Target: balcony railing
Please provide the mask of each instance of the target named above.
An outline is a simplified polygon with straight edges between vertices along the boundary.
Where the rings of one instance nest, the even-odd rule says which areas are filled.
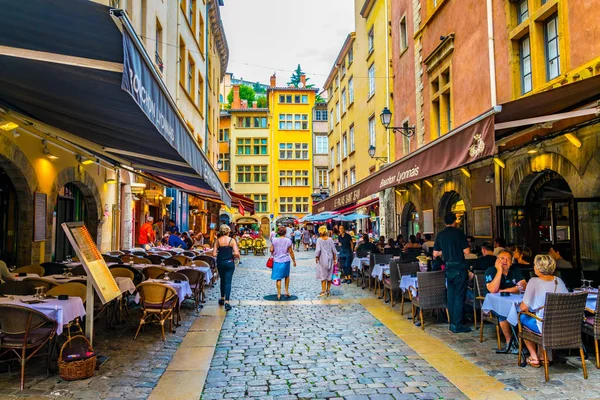
[[[164,66],[163,62],[161,58],[158,53],[159,52],[155,52],[155,60],[156,64],[158,67],[161,73],[163,72]]]

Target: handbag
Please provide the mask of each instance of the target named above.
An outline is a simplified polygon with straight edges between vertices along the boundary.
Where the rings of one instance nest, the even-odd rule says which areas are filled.
[[[333,271],[331,281],[333,286],[340,286],[341,284],[341,279],[339,265],[338,263],[335,263],[333,267]]]
[[[270,257],[269,258],[266,263],[266,267],[270,269],[274,268],[273,267],[274,260],[272,256]]]

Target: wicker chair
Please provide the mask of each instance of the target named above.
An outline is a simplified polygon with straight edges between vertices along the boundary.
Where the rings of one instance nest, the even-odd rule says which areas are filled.
[[[201,271],[193,269],[184,269],[179,272],[184,275],[188,278],[189,283],[193,293],[193,299],[195,303],[196,308],[205,301],[204,289],[205,281],[205,274]]]
[[[124,277],[129,278],[133,281],[135,277],[135,274],[129,269],[121,267],[114,267],[116,268],[111,268],[110,271],[113,277]]]
[[[57,286],[57,284],[47,279],[41,278],[30,277],[28,278],[23,279],[23,282],[30,284],[33,288],[42,287],[44,288],[44,291],[47,291],[56,286]]]
[[[481,308],[486,296],[489,292],[485,283],[485,276],[483,271],[476,271],[474,278],[474,289],[475,301],[476,305],[480,310],[480,343],[484,342],[483,341],[483,330],[484,322],[488,322],[495,325],[498,350],[501,350],[501,345],[500,330],[499,319],[491,313],[485,314]]]
[[[84,305],[86,301],[86,285],[76,282],[69,282],[67,283],[58,285],[51,289],[46,292],[47,296],[52,296],[67,295],[71,297],[80,297]],[[70,321],[64,325],[63,335],[65,331],[69,340],[71,337],[71,328],[74,327],[79,331],[79,334],[84,335],[79,319],[79,318],[74,319],[76,320]]]
[[[584,379],[588,379],[581,333],[582,325],[582,319],[585,309],[587,297],[587,293],[583,292],[576,293],[546,293],[546,297],[544,309],[544,319],[539,318],[536,314],[528,312],[520,312],[518,325],[519,347],[518,365],[521,365],[521,352],[524,340],[530,340],[542,348],[544,356],[544,364],[545,380],[549,381],[547,350],[570,349],[579,349]],[[537,334],[522,326],[520,318],[523,313],[543,322],[542,334]]]
[[[116,268],[125,269],[129,270],[133,275],[134,276],[132,279],[135,285],[139,284],[140,283],[144,280],[144,277],[142,273],[138,270],[131,266],[127,264],[117,264],[109,267],[109,271]]]
[[[371,260],[370,267],[371,272],[376,264],[389,264],[392,260],[393,256],[384,254],[372,254],[370,260]],[[374,284],[373,287],[375,288],[377,293],[378,293],[380,283],[378,279],[372,277],[371,273],[369,271],[369,291],[371,288],[371,280]]]
[[[34,295],[35,291],[34,287],[30,283],[22,281],[8,281],[0,285],[0,295],[20,295],[24,296],[29,295]]]
[[[407,263],[405,262],[398,263],[400,277],[414,274],[419,272],[420,268],[418,263],[411,262]],[[401,297],[402,295],[401,302],[401,314],[404,314],[404,306],[405,300],[410,300],[410,292],[411,291],[407,290],[402,292]]]
[[[266,251],[266,243],[264,239],[258,238],[254,243],[254,255],[265,255]]]
[[[131,254],[126,254],[119,257],[123,263],[129,263],[133,259],[135,263],[135,259],[139,257],[136,256]]]
[[[45,276],[52,275],[59,275],[64,273],[66,266],[63,264],[51,262],[45,262],[47,263],[42,263],[40,266],[44,268],[44,274]]]
[[[177,260],[181,263],[182,266],[190,265],[191,263],[191,259],[183,255],[175,255],[177,256],[173,256],[172,259]]]
[[[213,269],[216,268],[216,258],[205,254],[206,255],[201,255],[194,258],[193,261],[205,261],[208,265],[209,267]]]
[[[210,268],[210,265],[205,261],[199,260],[197,261],[193,260],[191,266],[194,267],[206,267]]]
[[[417,279],[418,291],[414,287],[409,288],[410,298],[412,305],[412,317],[414,321],[416,311],[415,308],[419,306],[419,312],[421,327],[424,331],[423,310],[428,310],[445,309],[449,321],[449,316],[447,306],[445,271],[437,271],[435,272],[417,272]],[[413,296],[413,290],[417,295]]]
[[[165,257],[155,254],[151,254],[145,257],[145,258],[149,260],[153,265],[159,265],[164,261]]]
[[[594,314],[590,316],[585,317],[583,327],[583,333],[592,336],[594,341],[596,362],[596,368],[600,370],[600,354],[599,350],[600,330],[600,318],[597,317],[600,312],[600,302],[596,300],[596,305],[595,310],[591,310],[587,309],[586,311],[593,312]]]
[[[27,273],[36,274],[40,277],[43,277],[45,273],[45,269],[41,266],[37,265],[28,265],[30,266],[25,266],[18,268],[16,268],[13,272],[14,274],[23,273]]]
[[[240,254],[244,254],[247,255],[248,253],[248,244],[247,239],[240,239],[238,246]]]
[[[87,273],[85,269],[82,265],[80,265],[70,269],[71,274],[74,276],[87,276]]]
[[[137,250],[139,251],[133,251],[132,254],[139,257],[146,257],[148,255],[146,251],[141,251]]]
[[[148,266],[150,267],[146,267],[141,271],[144,276],[146,280],[149,279],[155,279],[162,274],[169,271],[165,268],[164,268],[156,266]]]
[[[133,340],[136,339],[142,327],[147,323],[147,319],[152,319],[157,320],[161,326],[162,336],[162,340],[166,341],[164,326],[165,320],[170,323],[170,331],[174,333],[173,326],[173,312],[177,304],[177,293],[172,287],[158,283],[150,282],[144,282],[136,287],[140,295],[140,302],[143,313],[137,330]]]
[[[125,255],[126,253],[122,251],[110,251],[105,254],[108,255],[118,257],[122,255]]]
[[[32,308],[9,304],[0,304],[0,333],[2,337],[0,344],[0,359],[3,359],[5,355],[11,353],[19,360],[21,367],[20,389],[24,390],[25,369],[26,363],[33,357],[46,356],[47,368],[48,372],[52,350],[52,341],[55,335],[57,328],[57,322],[44,314]],[[40,350],[48,344],[48,349],[46,354],[40,353]],[[15,359],[10,358],[7,362]]]
[[[173,281],[174,280],[189,281],[188,277],[180,272],[172,272],[166,271],[157,277],[157,279],[163,279],[168,276],[169,280]]]
[[[183,252],[180,254],[191,259],[199,255],[195,252],[190,250],[187,250]]]
[[[177,267],[178,267],[182,266],[181,262],[177,259],[173,258],[167,258],[161,261],[166,265]]]
[[[106,263],[113,262],[120,263],[123,261],[117,256],[106,254],[105,253],[102,257]]]
[[[394,307],[394,294],[396,291],[400,291],[400,280],[399,263],[393,260],[390,264],[390,276],[383,279],[383,290],[384,300],[387,304],[386,295],[386,289],[389,293],[390,297],[391,307]]]

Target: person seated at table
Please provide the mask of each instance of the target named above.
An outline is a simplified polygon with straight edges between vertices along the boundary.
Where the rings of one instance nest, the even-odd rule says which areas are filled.
[[[8,268],[5,262],[1,260],[0,261],[0,281],[5,282],[14,280],[14,276],[13,275]]]
[[[187,246],[185,242],[181,239],[181,235],[178,231],[174,233],[169,235],[168,245],[172,247],[179,248],[177,247],[187,250]]]
[[[386,244],[385,240],[385,236],[383,235],[381,235],[378,240],[376,244],[377,247],[382,254],[383,252]]]
[[[556,269],[572,269],[573,267],[571,263],[567,261],[563,258],[568,252],[567,246],[563,244],[554,244],[550,249],[548,253],[554,260],[556,265]]]
[[[533,267],[531,263],[532,253],[530,249],[526,246],[521,245],[517,245],[513,254],[515,264],[519,266],[519,268],[524,269],[528,269]]]
[[[499,253],[494,267],[488,268],[485,273],[486,288],[491,293],[499,293],[503,292],[512,293],[519,293],[519,291],[525,289],[527,284],[519,268],[512,265],[512,254],[505,250]],[[504,350],[513,353],[518,352],[516,342],[512,343],[512,330],[509,322],[506,320],[506,316],[501,316],[495,313],[498,318],[500,326],[506,340],[507,346]]]
[[[166,232],[163,236],[160,241],[162,245],[168,245],[169,237],[170,236],[169,232]]]
[[[384,247],[384,249],[391,249],[395,248],[395,241],[391,238],[389,238],[387,243]]]
[[[478,255],[480,255],[482,250],[481,247],[477,246],[475,243],[475,239],[473,236],[469,235],[468,237],[467,235],[467,243],[468,243],[471,254]]]
[[[188,233],[189,232],[183,232],[181,235],[181,239],[185,242],[187,249],[191,249],[193,246],[193,242]]]
[[[497,256],[500,252],[505,250],[506,246],[506,242],[504,238],[499,237],[495,239],[494,240],[494,255]]]
[[[422,247],[428,255],[433,249],[433,247],[435,243],[432,239],[432,235],[430,234],[426,234],[424,235],[425,241],[422,246]]]
[[[422,237],[421,233],[419,232],[417,232],[415,236],[416,243],[417,243],[422,246],[425,241]]]
[[[396,242],[398,246],[398,247],[403,248],[405,246],[406,242],[402,234],[399,234],[397,237]]]
[[[363,258],[366,257],[369,252],[373,254],[377,254],[380,252],[375,244],[370,242],[369,239],[368,234],[364,234],[363,237],[362,242],[358,246],[356,249],[356,253],[357,257]]]
[[[531,312],[543,320],[544,312],[545,299],[547,293],[567,293],[568,291],[564,283],[560,278],[553,276],[556,266],[555,260],[551,256],[539,254],[535,257],[533,265],[536,276],[529,281],[519,308],[523,312]],[[524,340],[525,344],[529,351],[530,355],[526,360],[528,364],[538,369],[543,361],[539,356],[536,344],[528,340]],[[541,334],[543,327],[542,322],[529,315],[521,314],[520,319],[523,326],[536,333]]]
[[[421,249],[422,247],[418,242],[417,244],[416,236],[414,235],[410,235],[409,238],[409,242],[404,246],[403,251],[407,251],[409,249]]]
[[[486,242],[481,246],[483,257],[478,258],[473,264],[473,271],[486,271],[490,268],[493,268],[495,265],[497,257],[493,255],[494,249],[492,243]]]

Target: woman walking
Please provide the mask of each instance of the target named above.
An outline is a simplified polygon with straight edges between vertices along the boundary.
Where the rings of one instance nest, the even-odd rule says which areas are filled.
[[[310,246],[311,235],[308,229],[304,228],[302,232],[302,242],[304,246],[304,250],[307,252]]]
[[[322,290],[318,297],[329,296],[330,294],[331,282],[334,264],[335,264],[337,258],[335,245],[332,239],[327,234],[327,229],[324,225],[319,228],[319,233],[320,237],[317,239],[315,257],[316,257],[317,269],[316,275],[317,279],[321,281]]]
[[[296,262],[294,254],[292,241],[286,237],[286,227],[279,227],[277,231],[277,237],[273,239],[270,247],[270,251],[273,257],[272,280],[276,280],[277,290],[277,299],[281,300],[281,281],[285,278],[285,294],[287,298],[291,297],[289,290],[290,260],[293,261],[294,268],[296,266]]]
[[[225,225],[221,225],[219,231],[220,237],[215,240],[213,255],[217,261],[217,267],[220,278],[220,289],[221,297],[219,301],[219,305],[224,305],[226,311],[230,311],[232,307],[229,303],[230,297],[232,277],[235,269],[235,264],[234,259],[240,257],[240,255],[237,243],[234,239],[230,237],[231,230],[229,226]]]

